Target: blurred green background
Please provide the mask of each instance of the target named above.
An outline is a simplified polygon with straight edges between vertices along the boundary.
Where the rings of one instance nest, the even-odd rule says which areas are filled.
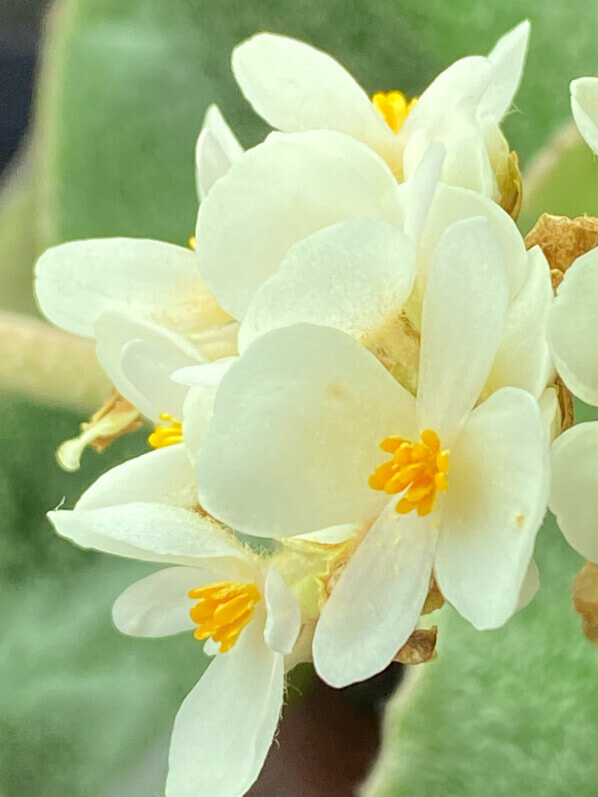
[[[293,0],[58,0],[43,21],[34,103],[28,132],[3,179],[0,195],[0,396],[0,543],[2,547],[0,591],[0,796],[141,797],[160,794],[166,739],[177,705],[204,665],[196,643],[186,636],[153,642],[120,637],[110,624],[110,606],[121,589],[149,568],[143,565],[82,552],[54,537],[43,514],[64,499],[69,506],[103,469],[145,449],[143,432],[119,442],[106,455],[85,454],[82,472],[67,476],[56,467],[53,453],[62,439],[72,436],[103,387],[92,364],[74,374],[64,364],[72,349],[62,336],[44,347],[42,326],[26,326],[11,313],[35,316],[30,271],[37,255],[48,245],[74,238],[110,235],[149,236],[183,244],[193,230],[196,212],[192,151],[206,105],[217,101],[246,146],[257,143],[267,130],[242,100],[229,72],[230,49],[241,39],[263,28],[297,36],[326,49],[342,61],[368,90],[401,88],[409,95],[420,93],[437,72],[461,55],[487,52],[501,33],[527,16],[533,23],[527,72],[513,112],[503,126],[528,176],[521,226],[525,233],[543,210],[571,215],[598,212],[598,166],[569,123],[568,83],[573,77],[598,73],[598,15],[594,4],[579,0],[506,0],[500,4],[485,0]],[[596,795],[598,788],[598,651],[582,639],[569,588],[582,560],[568,550],[549,521],[541,537],[537,556],[544,583],[535,602],[502,631],[477,635],[448,608],[440,616],[440,656],[389,702],[380,756],[362,791],[368,795]],[[20,47],[33,54],[43,3],[12,0],[0,9],[0,52]],[[308,782],[297,772],[264,780],[255,795],[350,795],[352,787],[338,784],[317,758]],[[0,140],[10,137],[15,99],[5,85],[0,110]],[[336,707],[317,722],[334,724]],[[316,737],[325,749],[333,732]]]

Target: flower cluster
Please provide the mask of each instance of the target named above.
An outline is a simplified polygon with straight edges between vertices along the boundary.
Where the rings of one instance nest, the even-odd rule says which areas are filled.
[[[245,152],[216,106],[209,109],[196,147],[196,178],[201,207],[190,247],[139,239],[84,240],[46,251],[37,264],[36,291],[40,308],[55,325],[96,340],[98,357],[121,397],[109,405],[62,454],[75,468],[84,443],[128,430],[140,413],[156,425],[148,452],[103,474],[71,510],[59,509],[48,515],[57,532],[77,545],[167,566],[128,588],[114,604],[114,623],[126,634],[153,637],[191,631],[213,661],[180,708],[174,725],[166,790],[169,797],[242,795],[255,781],[271,744],[283,705],[286,673],[299,662],[312,661],[321,679],[338,688],[373,676],[394,660],[416,661],[410,643],[423,615],[447,601],[477,629],[498,629],[532,598],[539,584],[533,545],[549,505],[571,545],[591,561],[598,561],[598,422],[572,427],[564,409],[569,392],[598,405],[598,357],[591,341],[598,332],[598,249],[579,254],[554,293],[551,266],[540,245],[528,247],[515,222],[521,202],[521,173],[499,126],[520,84],[530,27],[526,21],[504,36],[488,56],[465,57],[448,68],[416,99],[394,90],[369,97],[334,59],[306,44],[283,36],[259,34],[235,49],[231,65],[244,96],[276,132]],[[572,84],[573,115],[588,144],[598,152],[598,79],[584,78]]]

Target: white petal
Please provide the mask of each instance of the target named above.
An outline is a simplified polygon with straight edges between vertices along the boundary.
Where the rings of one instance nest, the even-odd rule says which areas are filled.
[[[154,503],[133,503],[89,510],[59,511],[48,512],[48,517],[59,535],[68,539],[83,548],[89,548],[124,557],[150,561],[197,566],[214,559],[245,560],[247,556],[241,547],[212,519],[178,507]]]
[[[594,153],[598,155],[598,77],[583,77],[572,81],[570,85],[572,114],[581,135]]]
[[[589,561],[598,562],[598,422],[590,422],[576,425],[557,438],[551,449],[552,469],[552,483],[549,507],[556,517],[559,526],[570,545]]]
[[[159,325],[181,330],[192,329],[197,323],[197,310],[205,293],[205,287],[197,270],[195,254],[192,250],[159,241],[127,238],[108,238],[70,242],[47,250],[38,261],[36,267],[36,294],[41,311],[53,323],[69,331],[88,337],[94,337],[94,326],[99,317],[108,312],[115,312],[134,318],[152,321]]]
[[[299,325],[271,332],[257,339],[225,376],[217,396],[214,415],[204,439],[197,470],[200,502],[207,510],[236,529],[259,536],[289,536],[376,517],[386,497],[368,487],[368,476],[385,458],[377,445],[390,434],[413,435],[414,398],[393,378],[373,355],[345,334],[332,329],[309,325]]]
[[[476,402],[489,372],[501,339],[506,316],[508,297],[507,274],[499,244],[489,222],[482,217],[457,222],[445,231],[433,255],[423,307],[418,395],[418,412],[420,427],[434,429],[444,445],[450,447],[466,417]]]
[[[331,56],[303,42],[284,36],[262,33],[244,42],[234,50],[232,60],[234,75],[244,95],[258,113],[273,127],[286,132],[297,132],[315,129],[327,129],[339,131],[363,141],[386,158],[391,159],[397,147],[394,134],[374,108],[370,99],[350,74]]]
[[[199,263],[204,278],[222,305],[236,318],[242,318],[257,288],[276,271],[292,245],[320,229],[349,218],[379,218],[394,224],[399,214],[395,180],[388,168],[371,150],[348,136],[328,131],[316,131],[302,134],[271,136],[262,144],[246,153],[213,188],[200,207],[196,234]]]
[[[535,538],[546,511],[549,475],[547,435],[542,423],[537,403],[529,393],[516,388],[503,388],[474,410],[452,452],[448,491],[445,496],[435,567],[440,589],[449,602],[478,629],[496,628],[505,623],[517,608],[522,585],[533,553]]]
[[[172,374],[172,379],[179,384],[189,387],[218,387],[223,377],[237,358],[236,356],[227,356],[215,361],[191,366],[179,369]]]
[[[175,416],[180,413],[186,391],[180,386],[170,384],[169,369],[175,370],[195,362],[202,356],[184,337],[152,323],[135,320],[123,315],[110,312],[101,316],[94,327],[97,340],[96,353],[100,363],[119,392],[148,418],[157,421],[161,412],[170,412]],[[125,360],[125,351],[132,342],[149,352],[149,361],[141,362],[134,349],[131,356]],[[152,349],[156,354],[156,368],[152,370]]]
[[[170,747],[166,797],[231,797],[244,794],[257,778],[275,734],[283,702],[284,656],[274,652],[263,642],[259,630],[250,626],[243,631],[239,641],[228,654],[216,656],[198,683],[186,697],[176,717]]]
[[[205,116],[202,129],[197,141],[195,155],[197,192],[199,199],[203,200],[215,182],[222,176],[227,173],[233,163],[240,158],[243,153],[242,147],[217,106],[212,104],[208,109]]]
[[[526,19],[502,37],[487,57],[493,68],[492,78],[480,101],[478,108],[478,117],[485,124],[499,123],[507,112],[520,85],[529,42],[530,22]]]
[[[470,189],[494,200],[499,199],[496,180],[492,167],[484,133],[476,118],[476,106],[472,100],[467,100],[456,107],[446,121],[445,128],[437,134],[447,150],[442,172],[442,179],[450,185]]]
[[[598,356],[595,343],[598,339],[598,249],[593,249],[577,259],[567,271],[563,281],[557,290],[557,296],[551,310],[549,322],[549,338],[556,367],[567,386],[574,394],[586,402],[594,405],[598,404]]]
[[[342,573],[322,611],[315,633],[313,646],[314,664],[319,676],[332,686],[339,687],[371,677],[387,666],[415,628],[428,591],[436,538],[429,517],[420,518],[414,513],[398,517],[395,511],[396,500],[394,496],[383,513],[372,527]]]
[[[76,505],[76,510],[87,510],[138,502],[169,504],[190,509],[197,504],[197,500],[194,476],[190,461],[183,445],[174,445],[162,449],[158,449],[129,460],[105,472],[84,492]]]
[[[253,339],[270,330],[302,322],[334,327],[366,343],[374,339],[377,331],[399,316],[403,305],[411,291],[415,275],[415,250],[409,238],[398,228],[383,221],[370,219],[344,221],[317,232],[292,247],[277,272],[259,288],[245,316],[239,335],[239,348],[242,352]]]
[[[455,108],[465,100],[470,100],[475,106],[486,89],[492,77],[493,69],[487,58],[479,56],[470,56],[456,61],[440,74],[435,79],[423,93],[407,118],[398,136],[405,141],[419,128],[425,128],[433,140],[438,132],[443,129]]]
[[[523,239],[514,221],[506,212],[490,199],[470,190],[439,183],[421,237],[417,255],[418,269],[421,273],[418,279],[420,296],[423,296],[428,265],[443,233],[455,222],[468,218],[482,216],[486,218],[499,242],[509,274],[510,298],[515,298],[523,286],[528,271],[527,262],[527,255]]]
[[[173,567],[160,570],[136,582],[123,592],[114,604],[112,612],[113,622],[120,631],[128,635],[144,637],[162,637],[193,629],[197,626],[191,619],[189,612],[193,604],[187,593],[192,589],[217,580],[213,573],[208,570],[191,567]]]
[[[403,229],[406,235],[417,245],[419,241],[438,183],[446,155],[446,149],[442,143],[434,142],[428,146],[409,182],[406,215]]]
[[[518,295],[509,306],[503,337],[485,388],[489,393],[503,386],[513,386],[525,389],[539,399],[554,371],[547,335],[548,315],[553,302],[553,293],[549,265],[540,247],[535,245],[528,253],[528,273],[526,281]]]
[[[547,432],[550,441],[552,442],[561,431],[561,414],[557,391],[554,387],[547,387],[539,397],[538,402],[543,424]]]
[[[517,611],[518,611],[526,607],[533,599],[537,593],[540,585],[540,577],[539,570],[533,558],[530,562],[520,590],[519,599],[517,606]]]
[[[264,630],[264,640],[272,649],[280,653],[287,654],[291,653],[297,639],[301,624],[301,614],[299,604],[277,569],[269,566],[266,576],[264,597],[267,607],[267,617]]]

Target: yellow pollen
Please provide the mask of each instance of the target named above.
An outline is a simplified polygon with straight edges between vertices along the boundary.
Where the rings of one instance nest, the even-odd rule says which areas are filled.
[[[196,249],[196,239],[195,235],[193,235],[189,238],[188,242],[189,248],[195,251]]]
[[[220,582],[193,589],[188,594],[189,598],[199,601],[190,610],[191,619],[199,626],[194,633],[195,639],[204,640],[211,636],[213,641],[220,644],[220,653],[225,653],[232,648],[237,641],[243,629],[252,618],[255,606],[261,598],[261,594],[255,585],[232,582]]]
[[[380,113],[395,134],[399,131],[419,98],[415,97],[408,101],[403,91],[391,91],[389,92],[378,92],[373,95],[372,101],[375,108]]]
[[[396,511],[403,515],[415,509],[420,517],[429,514],[433,509],[437,492],[446,492],[448,485],[447,475],[450,464],[449,450],[441,450],[438,435],[432,430],[424,430],[421,434],[421,443],[414,443],[397,436],[391,436],[384,439],[380,445],[382,450],[392,455],[391,459],[379,466],[369,478],[369,486],[375,490],[382,490],[389,494],[405,493],[396,504]]]
[[[148,436],[148,443],[155,448],[161,448],[183,442],[183,437],[182,424],[177,420],[167,413],[160,413],[159,418],[167,423],[163,425],[157,425],[152,433]]]

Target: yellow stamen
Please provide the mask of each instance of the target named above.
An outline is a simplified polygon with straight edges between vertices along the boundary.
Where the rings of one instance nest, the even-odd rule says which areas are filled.
[[[191,618],[198,626],[193,635],[200,641],[210,637],[220,645],[220,652],[225,653],[233,647],[243,629],[250,621],[253,615],[255,606],[261,598],[261,594],[255,585],[232,582],[221,582],[193,589],[188,594],[190,599],[199,600],[190,610]]]
[[[196,239],[195,235],[190,236],[190,237],[188,241],[189,248],[195,251],[196,249]]]
[[[148,436],[148,443],[155,448],[161,448],[182,442],[183,438],[182,423],[167,413],[161,413],[159,416],[161,420],[166,421],[166,425],[157,425],[152,433]]]
[[[391,91],[389,92],[378,92],[373,95],[372,100],[373,104],[376,109],[383,117],[390,128],[396,133],[400,130],[417,101],[417,96],[408,101],[403,91]]]
[[[441,450],[439,436],[432,430],[424,430],[421,434],[422,443],[414,443],[397,436],[389,436],[379,445],[382,450],[392,455],[391,459],[379,466],[369,478],[369,484],[372,489],[384,491],[388,494],[404,493],[395,508],[399,514],[405,514],[415,509],[420,517],[429,514],[433,509],[437,492],[446,492],[448,485],[447,475],[450,463],[450,455],[448,450]]]

